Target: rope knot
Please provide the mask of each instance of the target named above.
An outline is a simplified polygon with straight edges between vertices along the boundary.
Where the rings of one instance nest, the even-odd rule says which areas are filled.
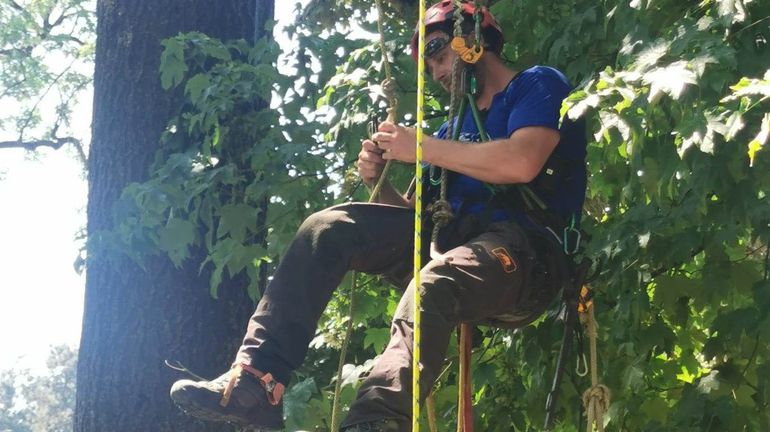
[[[454,216],[452,211],[451,204],[446,200],[437,200],[432,207],[432,220],[435,227],[440,228],[445,226],[449,224]]]
[[[596,423],[596,429],[600,432],[604,430],[604,416],[608,409],[610,404],[611,396],[610,391],[607,386],[601,384],[597,384],[585,391],[582,396],[583,405],[586,411],[587,417],[588,430],[592,430],[592,425]]]

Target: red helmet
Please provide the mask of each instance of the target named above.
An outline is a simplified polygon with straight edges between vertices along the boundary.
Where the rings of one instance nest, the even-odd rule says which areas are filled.
[[[447,22],[452,23],[455,7],[452,0],[443,0],[426,10],[425,15],[425,20],[426,32],[431,30],[431,27]],[[481,12],[482,16],[481,27],[482,31],[486,30],[490,30],[497,36],[495,40],[487,42],[491,44],[488,48],[493,52],[498,53],[501,51],[503,43],[503,33],[500,26],[486,7],[481,7]],[[419,23],[410,42],[412,56],[417,62],[418,48],[418,41]],[[475,6],[471,3],[463,1],[459,5],[462,9],[463,13],[471,17],[465,19],[472,19],[475,12]]]

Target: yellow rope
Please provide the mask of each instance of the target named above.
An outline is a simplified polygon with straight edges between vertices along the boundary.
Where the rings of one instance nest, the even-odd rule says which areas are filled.
[[[597,341],[597,330],[598,326],[595,318],[593,305],[589,303],[580,313],[581,322],[585,325],[587,333],[589,337],[590,351],[590,363],[592,387],[584,392],[582,398],[587,417],[587,430],[594,431],[594,426],[598,432],[604,432],[604,416],[609,408],[611,395],[609,389],[604,385],[599,383],[598,378]]]
[[[422,206],[422,155],[424,108],[425,66],[424,56],[425,52],[425,0],[419,0],[419,11],[417,87],[415,176],[416,180],[415,201],[414,264],[413,268],[414,280],[414,324],[412,390],[413,395],[412,410],[412,432],[419,432],[420,406],[420,382],[419,377],[421,353],[421,297],[420,293],[421,283],[420,272],[421,268]]]

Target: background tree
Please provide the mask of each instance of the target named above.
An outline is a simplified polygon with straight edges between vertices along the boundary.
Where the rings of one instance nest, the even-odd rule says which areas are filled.
[[[134,241],[135,248],[128,256],[119,249],[115,221],[128,202],[116,205],[122,191],[129,183],[147,179],[168,122],[178,113],[182,104],[182,93],[164,93],[158,71],[163,40],[180,32],[199,31],[227,40],[264,36],[264,24],[272,17],[273,1],[243,2],[178,1],[156,2],[118,0],[97,2],[97,40],[94,85],[93,143],[89,159],[88,256],[85,307],[78,373],[75,431],[132,430],[224,430],[221,425],[209,426],[194,421],[173,407],[167,391],[178,374],[164,366],[165,359],[182,361],[196,371],[209,377],[228,368],[253,305],[242,288],[245,284],[235,278],[226,280],[218,301],[212,298],[206,289],[211,272],[199,270],[204,257],[194,248],[182,264],[179,256],[151,256],[139,259],[147,239]],[[188,243],[196,228],[169,213],[164,215],[164,229],[157,239],[164,244]],[[175,196],[160,193],[151,197],[158,207]],[[263,103],[253,97],[247,106],[236,107],[244,113]],[[150,210],[154,207],[146,201],[142,207]]]
[[[0,149],[17,147],[33,150],[42,146],[58,148],[66,144],[72,145],[81,161],[85,164],[87,145],[70,127],[72,110],[91,83],[94,42],[95,18],[93,12],[93,3],[86,0],[3,0],[0,5],[0,104],[12,108],[12,112],[0,114],[0,129],[14,133],[16,139],[0,142]]]
[[[0,430],[12,432],[66,432],[72,430],[72,422],[75,403],[75,380],[77,357],[77,349],[64,345],[52,347],[46,363],[46,370],[34,373],[27,369],[9,369],[0,371]]]

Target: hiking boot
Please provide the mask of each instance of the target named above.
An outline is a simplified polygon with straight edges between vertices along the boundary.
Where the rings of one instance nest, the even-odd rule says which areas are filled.
[[[263,432],[280,431],[283,427],[282,398],[284,386],[273,379],[271,374],[266,374],[247,365],[236,365],[232,370],[211,381],[203,381],[181,380],[174,383],[169,394],[176,405],[189,415],[203,420],[233,423],[242,426],[252,426],[249,430]]]
[[[392,419],[384,419],[380,420],[360,423],[342,428],[340,432],[399,432],[398,423]]]

